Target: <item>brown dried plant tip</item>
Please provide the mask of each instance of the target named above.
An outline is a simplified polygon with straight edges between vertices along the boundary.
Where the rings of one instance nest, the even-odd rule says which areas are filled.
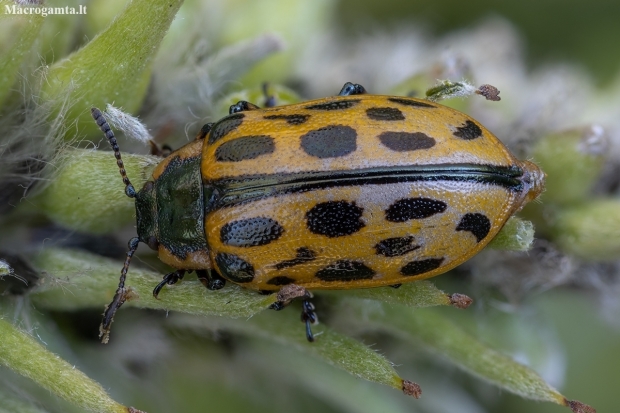
[[[576,400],[570,401],[566,400],[566,405],[575,413],[596,413],[596,409],[590,406]]]
[[[311,293],[304,288],[295,284],[290,284],[283,287],[277,294],[277,301],[286,305],[296,298],[303,297],[308,298],[312,298]]]
[[[461,309],[465,309],[469,307],[473,302],[473,299],[466,295],[464,294],[457,293],[449,295],[449,297],[451,305],[457,308]]]
[[[405,395],[413,396],[414,398],[419,399],[421,395],[422,391],[421,387],[416,383],[412,382],[408,380],[403,380],[402,383],[402,390]]]
[[[482,84],[479,88],[475,93],[483,96],[488,100],[495,101],[500,101],[501,99],[499,96],[500,91],[495,87],[491,85],[487,84]]]

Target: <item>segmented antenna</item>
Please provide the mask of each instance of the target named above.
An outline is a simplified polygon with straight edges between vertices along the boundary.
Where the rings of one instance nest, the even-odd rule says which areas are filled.
[[[135,252],[140,242],[139,238],[135,237],[130,240],[128,244],[128,249],[125,261],[122,269],[118,287],[111,303],[107,307],[104,313],[101,325],[100,326],[100,332],[99,337],[104,344],[107,344],[109,340],[110,329],[116,312],[124,303],[128,297],[128,292],[125,288],[125,284],[126,276],[131,259]]]
[[[105,135],[113,149],[115,158],[117,159],[117,164],[123,181],[125,185],[125,192],[128,197],[135,198],[136,196],[136,192],[128,177],[127,177],[123,162],[121,158],[120,150],[113,132],[110,127],[103,114],[99,109],[92,107],[91,112],[92,116],[101,130]]]

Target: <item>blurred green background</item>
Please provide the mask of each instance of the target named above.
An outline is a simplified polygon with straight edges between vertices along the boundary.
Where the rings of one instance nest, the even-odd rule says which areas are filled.
[[[391,39],[411,30],[411,49],[439,56],[447,46],[445,35],[473,39],[470,33],[492,18],[504,19],[517,33],[517,43],[506,43],[522,52],[527,76],[559,62],[586,76],[577,79],[594,95],[605,95],[597,106],[588,101],[574,111],[556,115],[548,125],[528,124],[529,115],[553,106],[553,102],[516,109],[519,103],[542,91],[539,83],[496,84],[503,92],[502,107],[484,102],[471,105],[517,149],[524,134],[527,146],[546,132],[596,121],[609,129],[618,148],[620,100],[614,91],[620,81],[620,55],[617,51],[620,34],[620,1],[450,1],[276,0],[187,0],[161,48],[170,55],[185,50],[184,42],[193,42],[207,56],[240,40],[250,39],[267,32],[279,33],[289,49],[269,58],[247,74],[234,67],[214,79],[213,103],[200,108],[194,119],[194,102],[187,103],[178,96],[192,95],[193,84],[184,84],[174,63],[156,70],[146,102],[134,109],[156,133],[164,129],[161,113],[151,109],[167,97],[178,110],[176,129],[170,138],[184,143],[184,122],[218,119],[226,111],[230,93],[257,87],[264,81],[285,83],[305,97],[323,96],[349,80],[374,79],[359,66],[388,66],[375,85],[389,84],[392,61],[380,61],[372,55],[381,51],[375,43],[364,60],[358,57],[375,38]],[[198,328],[182,315],[125,308],[115,324],[114,342],[105,348],[95,339],[100,310],[71,313],[36,309],[30,316],[40,340],[106,387],[116,400],[153,412],[243,412],[247,411],[358,412],[362,407],[353,400],[358,394],[377,396],[375,402],[364,410],[473,413],[568,412],[564,407],[521,399],[466,375],[448,363],[437,360],[410,343],[372,333],[362,335],[362,340],[392,360],[403,377],[418,381],[425,391],[419,402],[391,389],[359,380],[283,345],[233,333],[210,333],[209,328]],[[620,265],[619,256],[594,264],[564,251],[547,260],[540,247],[530,255],[505,256],[506,260],[546,265],[546,273],[571,273],[565,280],[536,281],[524,274],[521,283],[483,282],[476,278],[477,268],[495,269],[490,253],[456,271],[432,280],[442,289],[472,296],[477,302],[462,315],[455,310],[442,312],[474,335],[527,362],[568,397],[595,406],[600,413],[617,411],[614,389],[620,385]],[[48,16],[35,61],[51,65],[94,38],[124,7],[126,0],[52,0],[50,5],[89,4],[90,10],[86,17]],[[132,225],[107,237],[81,239],[73,229],[57,234],[46,227],[46,218],[23,224],[0,220],[3,248],[18,246],[29,252],[43,244],[76,240],[72,246],[95,249],[121,259],[127,238],[133,235]],[[51,411],[75,411],[37,387],[3,368],[0,372],[0,385]],[[611,151],[610,162],[594,190],[597,195],[617,199],[618,153]],[[1,310],[10,320],[21,312],[7,298]],[[147,152],[143,147],[125,140],[122,147],[126,151]],[[551,230],[537,235],[555,251]],[[101,138],[86,126],[73,135]],[[160,92],[167,83],[177,86],[178,94]],[[141,248],[145,263],[152,266],[155,260]],[[479,61],[468,62],[477,74]],[[114,51],[101,58],[113,62]],[[407,48],[407,36],[396,45]],[[42,68],[33,66],[26,78]],[[429,66],[433,59],[420,55]],[[377,86],[373,92],[388,93]],[[192,23],[205,20],[197,29]],[[574,114],[589,112],[583,119]],[[308,68],[293,67],[307,62]],[[305,47],[317,49],[305,54]],[[383,49],[393,46],[388,40]],[[456,102],[467,109],[468,103]]]
[[[539,0],[502,1],[486,0],[472,0],[465,2],[457,0],[446,0],[442,1],[424,0],[408,1],[394,0],[370,1],[342,0],[338,2],[338,20],[346,32],[352,34],[381,28],[388,30],[398,24],[417,25],[429,30],[433,35],[441,35],[456,30],[470,27],[489,17],[500,16],[515,26],[522,37],[525,46],[527,63],[530,68],[538,67],[543,64],[560,61],[582,66],[595,78],[598,85],[604,86],[618,77],[620,65],[620,54],[616,52],[620,29],[617,23],[620,13],[620,3],[612,0]]]

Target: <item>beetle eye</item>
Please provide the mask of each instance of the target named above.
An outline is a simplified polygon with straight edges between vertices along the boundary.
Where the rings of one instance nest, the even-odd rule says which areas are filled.
[[[144,185],[142,189],[142,190],[149,191],[154,187],[154,182],[152,181],[147,181]]]
[[[153,250],[158,250],[159,243],[156,237],[152,236],[151,236],[146,240],[146,244]]]

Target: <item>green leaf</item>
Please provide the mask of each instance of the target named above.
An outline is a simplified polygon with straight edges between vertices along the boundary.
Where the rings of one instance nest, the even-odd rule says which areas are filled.
[[[205,319],[187,318],[183,321],[176,320],[182,325],[202,328],[206,327],[226,330],[235,332],[239,334],[263,338],[310,355],[343,370],[356,377],[389,386],[402,391],[404,385],[418,385],[402,379],[394,369],[392,363],[383,356],[364,344],[352,338],[334,331],[324,324],[319,324],[313,327],[316,340],[311,343],[307,341],[298,313],[289,308],[285,311],[277,312],[264,312],[255,316],[248,320],[228,320],[221,318],[209,318]]]
[[[12,87],[17,79],[20,67],[31,50],[45,20],[40,14],[29,14],[15,15],[6,13],[5,7],[10,7],[21,8],[13,1],[0,0],[0,22],[3,26],[0,32],[2,35],[2,40],[0,40],[0,108],[9,95]],[[10,46],[5,43],[13,41]]]
[[[427,99],[434,102],[438,102],[442,100],[458,97],[464,97],[475,93],[476,89],[474,86],[466,82],[453,82],[449,80],[438,81],[436,86],[429,88],[426,92]]]
[[[255,369],[261,369],[283,377],[311,394],[313,398],[321,399],[336,407],[339,411],[357,413],[404,413],[412,411],[410,405],[383,388],[360,382],[357,378],[340,369],[335,369],[325,363],[317,363],[314,357],[308,357],[300,356],[299,352],[286,345],[274,345],[272,341],[264,340],[256,340],[252,345],[253,354],[260,357],[252,357],[252,364]],[[415,401],[416,405],[425,402],[433,402],[426,397],[419,401]],[[286,360],[288,363],[273,363],[273,360]],[[292,374],[294,370],[303,374]]]
[[[421,343],[429,350],[447,359],[464,370],[503,389],[532,400],[547,401],[570,407],[575,412],[591,412],[595,409],[576,401],[569,401],[555,389],[546,383],[536,372],[505,355],[489,347],[472,336],[435,311],[418,309],[414,311],[399,305],[383,305],[370,309],[363,303],[350,302],[350,305],[358,307],[358,311],[364,311],[368,322],[365,329],[374,329],[387,332],[417,345]]]
[[[557,212],[551,222],[551,235],[554,241],[565,251],[586,260],[617,261],[620,254],[620,209],[620,200],[603,198],[592,200],[583,204],[567,206]]]
[[[33,259],[33,265],[47,274],[30,296],[34,304],[44,308],[58,310],[74,310],[82,308],[103,307],[110,302],[116,290],[122,263],[92,254],[80,251],[50,248],[43,251]],[[172,286],[166,286],[157,299],[152,296],[152,290],[162,278],[162,273],[130,267],[126,284],[132,291],[132,298],[123,305],[143,308],[171,310],[201,315],[215,315],[233,318],[249,317],[265,309],[275,302],[275,295],[264,296],[230,283],[226,288],[215,291],[209,291],[198,281],[184,281]]]
[[[396,289],[392,287],[385,287],[347,290],[346,292],[337,290],[326,290],[321,292],[321,294],[341,297],[345,296],[360,299],[368,299],[387,303],[400,304],[405,305],[411,308],[419,308],[435,306],[454,306],[460,308],[466,308],[473,301],[468,297],[462,294],[447,294],[440,290],[430,281],[422,280],[403,284]]]
[[[402,390],[404,386],[417,395],[417,385],[400,378],[388,360],[363,344],[353,339],[334,332],[324,325],[315,328],[318,339],[313,343],[308,343],[297,313],[290,310],[277,313],[270,311],[259,314],[276,300],[275,294],[264,296],[235,285],[230,285],[219,291],[207,291],[198,281],[186,281],[166,288],[160,295],[160,299],[154,299],[151,294],[152,289],[162,275],[131,267],[126,284],[132,289],[132,298],[124,305],[158,309],[164,309],[206,316],[216,315],[221,317],[209,319],[209,324],[246,334],[263,337],[297,347],[358,377],[390,386]],[[33,264],[47,274],[30,296],[33,303],[39,308],[59,310],[72,310],[106,304],[110,301],[116,289],[116,280],[120,271],[119,263],[79,251],[48,249],[39,254]],[[235,319],[253,316],[249,322]]]
[[[76,118],[81,131],[84,126],[93,132],[96,127],[90,115],[90,107],[104,107],[108,103],[112,103],[128,112],[136,112],[144,98],[150,79],[152,64],[160,43],[183,0],[133,0],[108,28],[81,49],[53,65],[50,69],[43,87],[44,98],[54,102],[55,106],[52,117],[60,113],[63,105],[69,105],[66,123],[70,124]]]
[[[496,236],[488,245],[488,248],[501,250],[522,251],[526,251],[530,249],[533,242],[535,233],[534,226],[531,222],[512,216],[508,220],[504,226]]]
[[[113,413],[139,413],[136,409],[126,407],[112,400],[101,386],[72,365],[47,350],[29,335],[21,331],[5,320],[0,318],[0,364],[24,376],[29,378],[56,395],[90,412]]]
[[[109,151],[100,151],[73,149],[67,149],[56,160],[58,168],[51,182],[35,200],[37,207],[56,223],[70,229],[98,234],[113,232],[134,221],[135,208],[134,200],[125,195],[123,183],[113,153]],[[155,165],[160,162],[161,158],[128,154],[123,154],[123,159],[128,176],[137,189],[143,186]]]
[[[588,196],[599,177],[609,151],[608,137],[601,126],[592,125],[592,126],[549,134],[542,137],[537,141],[532,151],[532,157],[546,174],[545,189],[542,198],[543,203],[567,204],[583,202],[588,200]]]

